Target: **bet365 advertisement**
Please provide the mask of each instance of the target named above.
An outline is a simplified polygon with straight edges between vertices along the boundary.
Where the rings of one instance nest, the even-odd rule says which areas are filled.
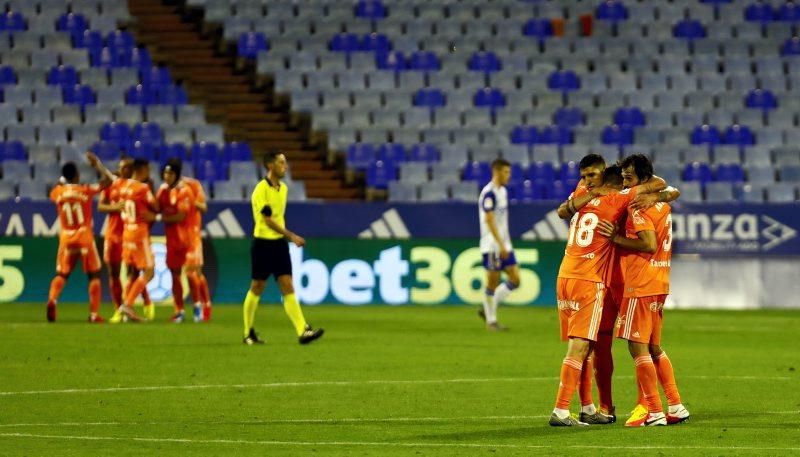
[[[482,257],[474,242],[467,240],[355,240],[315,238],[308,240],[305,248],[291,247],[296,294],[303,304],[339,304],[356,305],[379,304],[400,305],[412,303],[424,305],[477,303],[481,301],[485,273],[482,267]],[[53,275],[58,240],[54,238],[7,237],[0,239],[0,302],[46,302],[49,284]],[[518,242],[515,246],[515,254],[520,267],[521,287],[509,296],[507,303],[513,305],[552,305],[555,301],[555,278],[563,251],[563,242]],[[213,300],[218,303],[240,303],[250,283],[250,242],[245,239],[212,239],[205,242],[206,273],[213,295]],[[162,239],[154,238],[153,247],[157,274],[147,287],[154,301],[171,302],[171,279],[165,264],[165,247]],[[61,302],[87,302],[87,282],[79,264],[68,281],[61,298]],[[272,281],[262,302],[276,302],[279,298],[276,287]],[[105,300],[109,300],[105,277],[103,283]],[[98,247],[102,253],[102,240],[98,240]]]

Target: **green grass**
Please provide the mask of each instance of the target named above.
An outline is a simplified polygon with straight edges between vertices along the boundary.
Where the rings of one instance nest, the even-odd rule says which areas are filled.
[[[555,309],[501,309],[501,319],[513,329],[505,334],[485,333],[473,308],[461,307],[307,307],[306,314],[313,323],[327,328],[325,338],[309,346],[299,346],[280,307],[261,306],[256,325],[268,344],[256,348],[241,345],[240,306],[219,306],[210,325],[165,323],[169,310],[159,309],[159,323],[93,326],[85,323],[86,307],[61,305],[58,324],[45,324],[43,305],[0,306],[0,454],[5,455],[326,455],[562,455],[584,453],[623,455],[663,455],[800,454],[800,352],[796,336],[800,323],[800,313],[783,311],[733,312],[668,311],[663,345],[674,363],[681,396],[693,415],[689,423],[673,427],[627,429],[620,424],[572,429],[548,427],[565,346],[559,340]],[[632,362],[623,345],[616,343],[614,388],[622,421],[635,400]]]

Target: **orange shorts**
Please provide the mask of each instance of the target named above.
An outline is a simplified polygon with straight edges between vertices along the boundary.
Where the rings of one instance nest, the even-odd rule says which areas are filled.
[[[660,345],[663,321],[663,308],[667,295],[658,295],[645,297],[624,297],[620,311],[617,337],[644,344]]]
[[[79,257],[80,257],[84,273],[93,273],[99,271],[102,265],[94,239],[90,239],[86,238],[81,240],[60,240],[57,256],[56,265],[56,270],[58,274],[68,275],[72,272]]]
[[[139,270],[154,268],[154,260],[151,247],[150,238],[148,237],[135,241],[126,241],[123,243],[122,254],[122,259],[125,264],[133,267]]]
[[[202,240],[199,236],[189,243],[186,250],[185,262],[187,266],[192,267],[202,267],[204,262],[203,253],[203,249]]]
[[[103,260],[108,264],[122,264],[122,252],[123,244],[121,238],[105,238],[104,243],[104,251]]]
[[[561,339],[566,342],[569,338],[576,337],[596,341],[602,315],[605,287],[602,283],[570,278],[558,278],[556,291],[561,329]]]
[[[620,306],[622,299],[623,287],[615,287],[607,287],[604,296],[604,302],[599,331],[606,333],[612,333],[615,328],[619,314]]]

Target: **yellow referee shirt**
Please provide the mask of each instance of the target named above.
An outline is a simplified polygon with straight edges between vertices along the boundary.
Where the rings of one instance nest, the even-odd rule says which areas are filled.
[[[258,183],[253,192],[251,198],[254,221],[254,238],[269,239],[269,240],[282,239],[283,235],[269,228],[264,220],[264,216],[267,215],[280,227],[285,228],[285,211],[287,203],[287,187],[283,182],[279,182],[279,188],[277,189],[264,178]]]

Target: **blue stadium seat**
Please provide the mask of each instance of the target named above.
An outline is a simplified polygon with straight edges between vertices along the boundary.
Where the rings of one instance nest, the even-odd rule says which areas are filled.
[[[386,17],[387,13],[386,8],[380,0],[359,0],[355,7],[355,16],[361,18],[366,19],[377,20]]]
[[[567,70],[554,71],[548,78],[548,89],[564,92],[575,91],[581,87],[579,78],[575,72]]]
[[[27,160],[27,153],[24,145],[19,141],[8,141],[6,142],[0,142],[0,160]]]
[[[745,103],[748,108],[758,108],[766,111],[777,108],[778,104],[777,99],[771,90],[756,89],[749,92],[746,97]]]
[[[534,144],[554,144],[561,145],[573,143],[573,138],[571,130],[565,127],[552,125],[541,128],[538,133]]]
[[[130,32],[121,30],[116,30],[109,33],[106,37],[106,43],[108,47],[115,48],[119,48],[129,50],[133,49],[135,46],[135,40],[133,36]]]
[[[719,144],[721,141],[720,133],[717,127],[712,125],[705,124],[695,127],[691,134],[691,144],[697,145],[700,144],[707,144],[712,145]]]
[[[578,163],[570,161],[562,164],[561,169],[559,175],[560,180],[565,182],[569,181],[570,182],[580,180],[580,171]],[[568,190],[571,194],[572,189]]]
[[[161,152],[160,157],[162,166],[169,158],[176,158],[182,161],[188,160],[188,152],[186,146],[179,143],[166,145],[161,148]]]
[[[240,57],[254,59],[260,51],[267,51],[269,47],[266,36],[260,32],[249,32],[241,35],[238,40],[237,45],[237,52]]]
[[[800,55],[800,37],[791,37],[786,40],[781,47],[781,55],[787,57]]]
[[[488,108],[493,111],[506,106],[506,98],[501,89],[485,87],[487,88],[480,89],[473,95],[473,100],[475,107]]]
[[[430,72],[431,71],[436,71],[440,69],[441,65],[439,60],[435,53],[431,51],[418,51],[410,55],[407,66],[410,70]]]
[[[349,53],[362,51],[362,42],[359,36],[354,33],[341,33],[334,36],[329,43],[329,47],[331,51]]]
[[[512,144],[522,144],[531,145],[537,142],[538,136],[538,131],[536,127],[524,125],[514,127],[511,133],[510,137]]]
[[[438,162],[440,158],[439,152],[435,145],[422,143],[413,145],[410,151],[409,161],[432,163]]]
[[[83,15],[74,13],[66,13],[59,17],[56,23],[56,29],[64,32],[68,32],[73,36],[82,34],[89,27],[86,19]]]
[[[354,143],[348,147],[346,155],[346,162],[348,167],[357,170],[366,170],[368,166],[376,160],[376,154],[374,146],[372,144],[364,143]]]
[[[562,107],[555,112],[552,119],[554,124],[562,127],[573,128],[581,126],[585,123],[585,116],[582,110],[577,107]]]
[[[229,162],[236,161],[246,162],[253,160],[252,150],[247,142],[238,142],[234,141],[225,144],[223,148],[223,159]]]
[[[146,86],[139,84],[129,89],[126,93],[125,100],[127,104],[147,106],[157,104],[159,97],[159,91],[157,87]]]
[[[220,161],[222,157],[219,146],[215,143],[201,142],[194,144],[191,148],[191,155],[192,159],[196,164],[204,161]]]
[[[121,151],[118,144],[104,141],[94,143],[90,148],[90,151],[97,155],[100,160],[107,161],[112,161],[119,160]]]
[[[634,130],[629,126],[613,124],[615,125],[608,126],[603,129],[601,136],[602,143],[608,145],[615,145],[619,146],[630,145],[634,143]]]
[[[175,106],[188,104],[188,95],[186,91],[182,86],[170,85],[161,88],[158,92],[159,95],[158,100],[160,104],[170,105]]]
[[[372,32],[368,34],[364,35],[362,43],[362,50],[372,52],[388,52],[393,48],[390,40],[386,35]]]
[[[156,146],[163,144],[163,135],[161,129],[157,124],[145,122],[139,124],[134,127],[131,133],[131,141],[139,141],[145,144]]]
[[[673,28],[673,33],[674,37],[690,40],[694,40],[706,37],[706,29],[700,21],[691,19],[686,19],[677,23]]]
[[[27,29],[26,21],[22,14],[18,12],[9,11],[0,15],[0,31],[14,32],[23,31]]]
[[[701,183],[705,183],[711,181],[712,177],[712,173],[708,164],[700,162],[687,163],[683,172],[683,181],[698,181]]]
[[[606,0],[597,7],[595,11],[595,16],[597,19],[602,21],[617,22],[623,21],[628,19],[628,11],[624,4],[620,1],[612,0]]]
[[[529,166],[528,171],[528,178],[533,181],[554,181],[556,177],[556,173],[553,164],[550,162],[534,162]]]
[[[148,67],[150,68],[139,70],[139,77],[143,86],[147,87],[158,88],[172,84],[172,78],[169,69],[165,67]]]
[[[405,162],[407,159],[406,151],[404,145],[396,143],[385,143],[380,145],[376,153],[376,160],[387,162],[394,164]]]
[[[742,146],[755,144],[755,137],[749,127],[736,124],[727,128],[724,133],[722,143],[725,144],[738,145]]]
[[[96,103],[96,97],[92,88],[86,85],[75,85],[73,86],[63,86],[62,88],[63,102],[67,104],[74,104],[79,105],[83,108],[87,105]]]
[[[489,163],[485,162],[470,162],[464,167],[463,174],[463,179],[466,181],[476,181],[481,186],[487,183],[491,180],[491,168]]]
[[[439,89],[432,88],[430,89],[420,89],[415,93],[413,101],[415,106],[420,106],[435,109],[446,105],[447,101],[447,97],[443,91]]]
[[[369,188],[382,189],[386,189],[389,182],[397,179],[397,171],[396,167],[393,163],[380,160],[373,162],[368,168],[366,175],[366,183]]]
[[[0,67],[0,86],[5,85],[12,85],[17,83],[17,79],[16,74],[13,67],[6,65]]]
[[[74,68],[70,66],[65,66],[60,66],[54,67],[48,72],[47,79],[47,83],[51,85],[69,86],[73,86],[79,83],[78,74]]]
[[[84,30],[83,33],[76,33],[72,35],[72,42],[74,47],[79,48],[85,48],[91,51],[99,52],[105,45],[105,40],[101,32],[90,30]]]
[[[499,57],[493,52],[480,51],[473,53],[469,61],[468,66],[469,70],[489,73],[497,72],[502,70],[502,64]]]
[[[376,68],[383,70],[401,71],[406,69],[406,58],[402,52],[394,51],[387,52],[376,52]]]
[[[781,4],[776,12],[775,17],[779,21],[796,23],[800,21],[800,8],[794,3],[790,1]]]
[[[224,181],[228,179],[227,172],[227,165],[220,160],[207,160],[195,161],[195,178],[201,181]]]
[[[529,19],[523,27],[523,35],[538,39],[539,41],[543,41],[549,37],[553,36],[554,33],[551,21],[548,19]]]
[[[714,172],[714,181],[724,181],[738,183],[744,182],[745,178],[744,172],[739,164],[722,164],[717,166]]]
[[[130,143],[131,139],[131,132],[128,124],[112,122],[111,123],[107,123],[100,128],[100,139],[103,141],[115,144],[120,147],[124,147]]]
[[[127,151],[128,155],[135,159],[144,159],[150,161],[155,161],[158,157],[158,152],[159,150],[157,146],[152,144],[147,144],[140,141],[133,141],[131,145]]]
[[[775,12],[769,3],[760,1],[751,4],[746,7],[744,11],[744,17],[747,21],[765,23],[774,21]]]
[[[623,108],[619,108],[614,115],[614,123],[621,126],[636,127],[644,126],[646,123],[645,114],[637,107],[627,107]]]

